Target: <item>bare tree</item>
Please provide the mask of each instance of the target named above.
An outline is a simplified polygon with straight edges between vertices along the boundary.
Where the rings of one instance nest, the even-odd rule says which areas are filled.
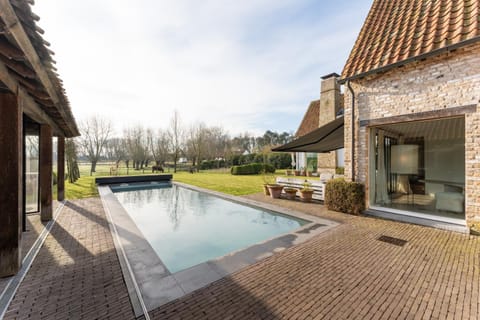
[[[201,162],[206,155],[207,140],[209,135],[209,131],[204,123],[198,123],[191,126],[188,132],[188,137],[186,143],[186,149],[188,157],[192,160],[192,164],[196,169],[197,173],[199,171]]]
[[[174,173],[176,173],[177,167],[177,163],[180,157],[183,150],[183,142],[184,134],[183,129],[181,125],[181,120],[179,114],[176,109],[173,116],[170,121],[170,126],[168,130],[168,134],[170,145],[170,152],[172,156],[172,159],[174,163]]]
[[[156,165],[164,165],[165,162],[168,156],[169,140],[167,132],[163,130],[159,129],[156,134],[155,134],[153,129],[147,129],[147,139],[149,148],[154,161],[155,161]]]
[[[127,156],[126,144],[124,139],[122,138],[113,138],[108,140],[106,145],[106,149],[107,159],[115,161],[117,168],[121,160],[126,160]]]
[[[81,133],[80,142],[82,148],[87,157],[91,163],[90,175],[95,172],[97,163],[108,140],[112,132],[112,127],[111,122],[105,119],[98,117],[92,117],[81,123],[80,128]]]
[[[67,177],[70,183],[73,183],[77,181],[80,177],[80,173],[77,161],[77,157],[76,144],[74,139],[66,139],[65,144],[65,154],[67,166]]]
[[[128,129],[124,132],[129,159],[133,160],[133,166],[135,170],[139,170],[148,164],[149,156],[149,151],[146,130],[140,126],[136,126],[136,127]]]

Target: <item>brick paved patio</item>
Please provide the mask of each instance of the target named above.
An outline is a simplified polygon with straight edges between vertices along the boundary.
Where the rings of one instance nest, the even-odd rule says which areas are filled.
[[[418,226],[365,217],[357,217],[328,211],[319,205],[266,198],[261,195],[253,195],[249,198],[273,203],[341,222],[342,225],[302,244],[284,251],[169,304],[151,312],[153,319],[417,319],[480,319],[480,238]],[[99,198],[71,202],[65,209],[21,286],[8,311],[6,319],[24,318],[93,319],[97,318],[132,319],[133,315],[108,227]],[[378,241],[380,234],[408,240],[407,244],[402,247]]]

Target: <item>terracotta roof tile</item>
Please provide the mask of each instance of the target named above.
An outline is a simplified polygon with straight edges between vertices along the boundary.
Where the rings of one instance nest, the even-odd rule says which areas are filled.
[[[347,78],[409,59],[454,44],[458,44],[465,40],[480,39],[480,0],[374,0],[373,4],[347,61],[342,74],[342,78]]]
[[[304,135],[318,128],[319,126],[320,100],[316,100],[311,102],[295,135],[297,137],[303,136]]]

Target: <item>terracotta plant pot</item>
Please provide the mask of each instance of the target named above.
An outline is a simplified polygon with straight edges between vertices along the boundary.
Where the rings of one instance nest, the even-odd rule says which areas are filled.
[[[300,199],[304,202],[310,202],[312,201],[313,191],[314,190],[300,190]]]
[[[270,194],[270,190],[269,192],[268,185],[266,184],[263,185],[264,194],[267,196],[271,195]]]
[[[272,184],[267,186],[270,193],[270,196],[273,198],[280,198],[283,187],[283,186],[276,184]]]
[[[294,173],[295,176],[300,176],[300,170],[295,170]]]
[[[286,199],[291,200],[295,200],[296,196],[296,194],[298,190],[294,188],[284,188],[285,196]]]
[[[307,177],[312,177],[314,172],[312,171],[307,171]]]
[[[292,175],[292,170],[286,170],[286,175],[288,176]]]

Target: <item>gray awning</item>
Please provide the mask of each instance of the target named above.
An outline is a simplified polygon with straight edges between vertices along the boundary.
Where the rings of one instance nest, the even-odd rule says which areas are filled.
[[[285,152],[302,152],[323,153],[333,151],[344,147],[344,117],[342,116],[307,134],[298,138],[291,142],[281,146],[272,149],[272,151]]]

